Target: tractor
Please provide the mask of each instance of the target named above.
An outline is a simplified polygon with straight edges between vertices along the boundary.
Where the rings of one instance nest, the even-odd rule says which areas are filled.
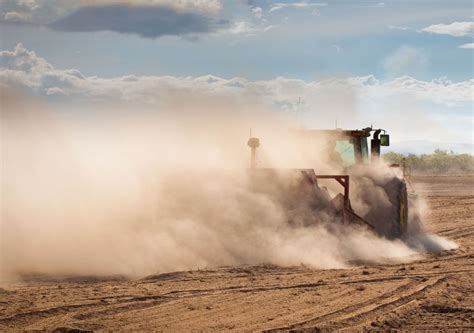
[[[354,224],[362,226],[383,237],[391,239],[403,237],[407,229],[408,217],[408,202],[407,183],[403,176],[399,176],[395,168],[399,165],[391,165],[392,173],[384,164],[379,163],[381,147],[390,145],[390,139],[385,130],[369,127],[359,130],[344,130],[340,129],[326,130],[298,130],[296,136],[305,144],[313,142],[320,146],[322,141],[326,146],[326,157],[343,172],[336,174],[320,174],[313,169],[286,169],[264,168],[258,166],[257,152],[261,144],[260,139],[256,137],[250,137],[248,144],[251,150],[249,174],[253,191],[268,195],[286,210],[289,223],[306,225],[319,222],[315,220],[338,221],[344,224]],[[340,192],[332,198],[326,187],[320,185],[321,181],[326,181],[333,180],[340,184]],[[355,185],[361,187],[366,183],[368,178],[372,187],[358,193],[366,198],[351,198],[350,188]],[[351,203],[351,199],[365,200],[365,205],[370,208],[362,214],[357,213]],[[378,167],[388,169],[382,176],[373,174]],[[370,193],[376,187],[378,193]]]

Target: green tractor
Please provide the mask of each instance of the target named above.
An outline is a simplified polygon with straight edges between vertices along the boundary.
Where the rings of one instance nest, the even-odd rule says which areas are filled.
[[[289,223],[305,225],[315,223],[319,220],[332,221],[337,220],[344,224],[353,224],[362,225],[379,235],[390,239],[402,237],[407,230],[408,216],[408,196],[405,175],[399,177],[395,169],[399,165],[392,165],[388,168],[379,162],[381,147],[390,145],[389,135],[383,130],[370,127],[359,130],[308,130],[298,131],[297,136],[304,144],[326,145],[326,158],[342,172],[337,174],[319,174],[313,169],[275,169],[259,168],[257,161],[257,150],[260,146],[260,140],[252,136],[248,141],[248,145],[251,149],[250,173],[253,190],[270,196],[286,209]],[[327,188],[319,185],[320,180],[334,180],[341,185],[340,192],[332,198]],[[363,213],[358,213],[351,203],[351,198],[354,202],[363,201],[366,208]],[[357,188],[357,198],[351,197],[350,188]],[[390,171],[375,175],[378,167]],[[308,212],[312,212],[314,217],[308,218]]]

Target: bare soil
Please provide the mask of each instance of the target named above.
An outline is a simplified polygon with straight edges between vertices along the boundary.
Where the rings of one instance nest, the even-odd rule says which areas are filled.
[[[0,330],[44,329],[62,332],[73,330],[186,330],[209,331],[236,330],[240,331],[289,330],[329,331],[334,330],[363,331],[400,330],[473,331],[474,325],[474,177],[417,176],[412,181],[419,195],[425,198],[430,212],[422,219],[427,230],[456,242],[460,248],[442,253],[425,255],[422,259],[403,264],[398,263],[363,265],[350,269],[316,270],[305,267],[283,268],[269,265],[233,267],[162,274],[134,280],[117,277],[74,277],[59,279],[34,276],[26,277],[23,282],[3,284],[0,289]]]

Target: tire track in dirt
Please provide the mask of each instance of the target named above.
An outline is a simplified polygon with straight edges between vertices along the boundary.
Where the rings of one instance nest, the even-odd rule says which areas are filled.
[[[64,314],[76,309],[93,306],[100,304],[100,302],[94,302],[92,303],[76,304],[72,304],[55,307],[44,309],[42,309],[26,312],[17,313],[7,317],[0,318],[0,324],[6,325],[8,326],[15,325],[16,328],[19,325],[28,325],[32,321],[42,319],[48,317],[54,316],[60,314]]]
[[[438,235],[443,236],[448,236],[453,233],[459,232],[463,232],[468,231],[466,232],[473,231],[474,231],[474,226],[472,225],[467,225],[469,226],[461,227],[453,227],[449,229],[442,230],[437,232]]]
[[[384,275],[380,277],[368,278],[359,278],[346,280],[334,279],[332,281],[322,282],[308,283],[292,284],[284,286],[280,285],[266,286],[257,286],[253,287],[243,286],[231,286],[222,288],[196,289],[172,290],[157,296],[142,296],[141,298],[143,299],[159,297],[164,297],[172,295],[176,295],[180,297],[186,296],[191,297],[196,297],[229,293],[247,293],[264,292],[280,290],[313,288],[323,286],[343,284],[370,283],[374,283],[393,280],[401,280],[409,278],[413,278],[422,279],[428,276],[438,276],[448,274],[461,274],[474,272],[474,269],[461,269],[457,270],[453,270],[437,272],[425,272],[409,273],[388,275]]]
[[[326,320],[331,320],[337,318],[339,315],[349,313],[362,307],[367,306],[376,302],[392,296],[402,291],[409,287],[419,285],[419,282],[415,280],[412,280],[398,287],[393,290],[387,292],[374,298],[371,298],[363,302],[350,305],[323,315],[315,317],[296,323],[283,327],[274,328],[266,331],[267,332],[273,332],[283,330],[298,329],[313,325],[322,322]]]
[[[125,304],[129,303],[128,307],[138,301],[151,301],[159,299],[161,300],[166,298],[165,296],[159,295],[157,296],[135,296],[115,297],[111,296],[98,299],[98,301],[79,304],[69,304],[50,308],[18,313],[7,317],[0,318],[0,324],[9,326],[16,325],[30,325],[36,321],[51,317],[68,313],[73,313],[77,310],[85,309],[86,311],[92,308],[103,307],[107,306],[107,300],[113,299],[124,298],[123,300],[119,300],[115,305]],[[139,303],[135,303],[137,308],[140,308]],[[127,304],[122,306],[126,308]]]
[[[121,297],[120,301],[116,298],[118,302],[113,304],[103,304],[114,297],[106,297],[97,302],[79,305],[72,305],[20,314],[15,315],[8,318],[0,319],[0,323],[8,324],[18,318],[22,318],[23,324],[31,324],[38,320],[64,313],[69,311],[72,314],[73,310],[85,308],[85,312],[80,312],[73,314],[73,318],[80,320],[84,320],[106,316],[126,312],[154,307],[172,301],[209,296],[215,296],[229,294],[235,294],[248,293],[250,294],[283,290],[316,288],[322,286],[342,284],[373,283],[410,278],[422,278],[423,276],[415,274],[407,276],[395,275],[369,279],[357,279],[346,281],[333,281],[329,283],[322,282],[314,283],[306,283],[283,286],[271,286],[267,287],[259,286],[255,287],[237,286],[231,286],[224,288],[202,289],[173,290],[157,295],[131,296]],[[452,271],[452,273],[466,272],[465,271]],[[98,307],[103,309],[96,309]]]
[[[117,306],[113,309],[133,310],[137,309],[151,307],[173,300],[192,298],[207,296],[214,296],[232,293],[250,293],[269,292],[281,290],[317,288],[322,286],[367,283],[378,283],[388,281],[410,279],[424,279],[428,277],[435,277],[449,274],[453,275],[474,272],[474,270],[465,269],[463,270],[454,270],[438,272],[429,272],[398,275],[387,275],[379,277],[359,279],[359,278],[345,281],[335,280],[328,282],[305,283],[283,286],[271,286],[267,287],[259,286],[254,287],[238,286],[231,286],[223,288],[198,289],[173,290],[157,295],[131,296],[122,297],[117,303],[108,305]],[[108,299],[114,299],[114,297],[106,297],[97,302],[78,305],[70,305],[58,308],[19,314],[6,318],[0,318],[0,322],[7,321],[16,316],[36,315],[37,312],[49,314],[58,312],[61,313],[65,309],[72,309],[86,307],[90,306],[94,307],[101,306],[108,306],[102,302]]]
[[[108,306],[104,306],[104,309],[100,310],[95,310],[91,311],[81,312],[73,315],[73,319],[83,320],[87,320],[95,318],[100,318],[105,316],[114,315],[121,313],[137,310],[141,310],[157,306],[172,300],[172,298],[167,298],[162,296],[158,296],[153,298],[148,298],[144,300],[131,301],[125,304],[122,303],[118,304],[112,304]]]
[[[375,283],[388,281],[393,280],[414,279],[424,279],[428,277],[436,277],[443,276],[447,274],[454,275],[458,274],[462,274],[474,272],[474,269],[466,269],[462,270],[457,270],[434,272],[428,272],[408,273],[401,275],[395,275],[378,277],[365,279],[359,279],[348,281],[343,281],[339,284],[347,284],[368,283]]]
[[[396,296],[392,299],[389,299],[381,304],[374,307],[368,307],[359,313],[353,314],[334,323],[330,323],[321,327],[321,329],[331,329],[329,330],[340,329],[346,327],[350,327],[354,329],[368,324],[377,317],[386,313],[392,312],[403,307],[407,306],[411,303],[416,301],[418,297],[429,289],[435,288],[447,279],[447,276],[442,276],[440,277],[436,277],[429,279],[425,282],[420,284],[414,288],[407,294],[403,293],[400,297]]]
[[[386,312],[405,305],[414,300],[427,289],[436,286],[446,279],[446,275],[435,277],[422,282],[414,280],[380,296],[368,300],[364,302],[355,304],[332,312],[322,316],[319,316],[283,327],[273,328],[264,332],[274,332],[288,330],[335,330],[346,327],[354,328],[364,324],[379,315]]]
[[[474,272],[471,268],[470,269],[453,270],[436,272],[422,272],[375,276],[372,278],[364,278],[360,276],[354,279],[342,280],[337,278],[331,281],[324,282],[292,284],[284,286],[280,285],[251,287],[247,286],[230,286],[223,288],[199,289],[171,290],[167,292],[156,295],[125,295],[118,297],[109,296],[99,299],[99,301],[80,304],[73,304],[21,313],[0,319],[0,324],[17,327],[22,326],[26,326],[49,317],[50,318],[68,313],[72,315],[74,319],[83,320],[101,317],[126,312],[154,307],[173,300],[179,300],[203,297],[208,296],[223,296],[227,294],[250,294],[271,292],[283,290],[317,288],[324,286],[337,285],[347,285],[363,283],[382,283],[386,281],[391,281],[409,279],[415,279],[412,281],[418,281],[423,279],[441,277],[447,274],[455,275]],[[115,300],[118,302],[112,304],[107,302],[109,300]],[[378,298],[369,301],[370,303],[377,301]],[[384,294],[388,298],[390,294]],[[356,305],[359,307],[365,303]],[[81,310],[86,311],[81,314]]]
[[[461,260],[467,258],[474,258],[472,254],[466,254],[462,253],[464,254],[446,254],[441,256],[437,255],[434,255],[434,258],[432,257],[415,262],[409,264],[412,264],[410,265],[424,264],[436,262],[436,263],[445,261],[449,261],[452,262],[456,260]],[[462,263],[463,266],[465,266],[465,263]]]
[[[469,227],[464,227],[448,230],[443,232],[439,232],[438,234],[445,237],[454,238],[452,239],[466,238],[470,236],[474,235],[474,226],[467,226]]]
[[[181,322],[187,322],[191,328],[197,323],[201,322],[210,316],[217,317],[239,317],[244,322],[248,322],[255,318],[262,318],[264,313],[267,311],[265,306],[272,302],[271,295],[266,295],[257,299],[255,299],[254,295],[250,293],[245,293],[244,295],[234,294],[225,298],[220,298],[212,297],[212,308],[204,313],[199,311],[193,311],[185,313],[182,317],[164,321],[161,323],[166,324]],[[250,313],[247,313],[248,316],[242,313],[242,308],[247,306],[248,302],[254,305],[258,305],[256,309]],[[223,324],[222,328],[214,327],[214,330],[225,330],[232,329],[232,325],[227,326]],[[194,310],[193,306],[190,307]],[[229,304],[233,304],[230,307]]]

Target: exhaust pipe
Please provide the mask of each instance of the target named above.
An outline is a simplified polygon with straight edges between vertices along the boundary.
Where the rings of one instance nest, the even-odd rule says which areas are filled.
[[[380,152],[381,142],[379,138],[379,136],[382,130],[379,129],[374,132],[373,137],[371,141],[371,160],[372,162],[376,162],[379,160],[380,156]]]

